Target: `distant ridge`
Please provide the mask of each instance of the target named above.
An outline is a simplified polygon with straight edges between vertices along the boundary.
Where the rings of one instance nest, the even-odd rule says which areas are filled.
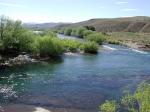
[[[113,18],[107,18],[97,19],[93,19],[77,23],[70,25],[73,26],[93,26],[95,27],[97,31],[102,32],[118,32],[122,31],[137,32],[150,32],[150,17],[142,16],[137,16],[135,17],[129,17]]]
[[[24,23],[23,25],[24,27],[29,28],[35,30],[42,30],[54,28],[59,28],[70,25],[72,23]]]
[[[96,29],[96,31],[103,32],[118,32],[122,31],[131,32],[141,32],[150,33],[150,17],[144,16],[136,16],[134,17],[128,17],[112,18],[105,18],[91,19],[86,21],[75,23],[40,23],[42,24],[34,23],[25,23],[24,26],[28,28],[36,30],[40,30],[56,28],[71,27],[88,26],[94,26]]]

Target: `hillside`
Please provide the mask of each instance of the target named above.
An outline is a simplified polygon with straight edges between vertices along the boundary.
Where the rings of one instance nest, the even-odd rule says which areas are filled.
[[[150,17],[140,16],[136,16],[138,17],[132,17],[120,18],[104,19],[106,18],[102,19],[93,19],[86,21],[81,22],[70,25],[72,26],[93,26],[95,27],[97,31],[106,32],[118,32],[122,31],[135,32],[150,32]]]
[[[70,23],[40,23],[42,24],[38,23],[24,23],[23,25],[27,28],[37,30],[44,30],[46,29],[57,28],[55,27],[59,28],[70,25]]]
[[[31,29],[37,30],[41,30],[55,28],[59,28],[71,26],[71,27],[88,26],[93,26],[95,27],[97,31],[102,32],[118,32],[122,31],[131,32],[142,32],[149,33],[150,31],[150,17],[142,16],[135,16],[137,17],[132,17],[116,18],[109,18],[97,19],[93,19],[77,23],[72,24],[70,23],[43,23],[39,24],[33,23],[25,23],[24,26]]]

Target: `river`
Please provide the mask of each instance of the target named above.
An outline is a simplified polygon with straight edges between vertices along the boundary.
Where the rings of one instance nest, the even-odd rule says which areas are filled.
[[[6,112],[19,112],[19,108],[23,112],[27,111],[28,108],[28,112],[34,112],[31,108],[36,107],[41,107],[48,110],[55,110],[50,112],[98,112],[98,106],[106,100],[119,99],[123,94],[123,90],[129,90],[134,91],[137,85],[143,80],[150,78],[150,53],[131,49],[127,47],[116,45],[103,45],[103,49],[99,51],[98,55],[82,55],[78,54],[74,55],[66,55],[62,56],[62,58],[47,62],[43,62],[25,65],[17,67],[13,67],[8,69],[4,69],[0,71],[0,103],[4,108]],[[41,111],[44,112],[49,112],[47,111]],[[11,110],[14,109],[14,111]]]

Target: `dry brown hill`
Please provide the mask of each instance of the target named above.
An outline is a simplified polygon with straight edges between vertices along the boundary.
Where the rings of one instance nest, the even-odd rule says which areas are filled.
[[[150,17],[142,16],[135,16],[137,17],[132,17],[118,18],[106,19],[108,18],[104,19],[92,19],[90,20],[77,23],[76,23],[70,26],[93,26],[95,27],[97,31],[106,32],[117,32],[122,31],[137,32],[150,32]]]

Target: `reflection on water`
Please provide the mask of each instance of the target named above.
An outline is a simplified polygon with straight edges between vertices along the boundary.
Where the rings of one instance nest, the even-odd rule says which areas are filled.
[[[99,104],[103,103],[107,99],[118,99],[122,95],[122,91],[126,88],[133,90],[140,81],[144,80],[149,78],[150,72],[149,65],[150,67],[150,54],[141,54],[121,46],[112,46],[117,50],[111,51],[105,50],[101,51],[98,55],[79,55],[71,56],[65,55],[62,59],[49,62],[44,62],[33,64],[26,65],[18,67],[14,67],[9,69],[5,69],[0,71],[0,102],[6,105],[10,103],[12,104],[18,103],[35,106],[43,106],[57,108],[64,108],[68,109],[72,108],[76,109],[93,110],[97,110]],[[112,47],[110,44],[109,47]]]

